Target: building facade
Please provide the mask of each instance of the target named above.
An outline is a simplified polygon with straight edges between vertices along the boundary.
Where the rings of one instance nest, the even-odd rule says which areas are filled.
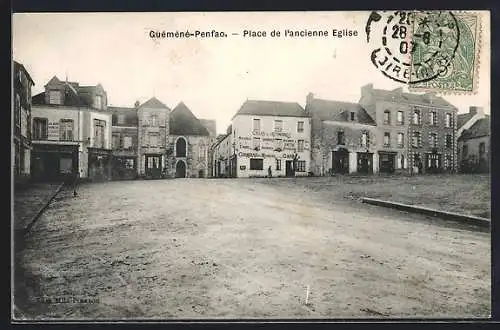
[[[31,152],[32,148],[31,141],[31,122],[32,100],[31,93],[34,82],[24,65],[14,61],[13,66],[13,124],[12,128],[13,136],[13,158],[14,182],[19,183],[29,181],[31,174]]]
[[[109,106],[108,109],[112,114],[112,154],[113,158],[112,163],[112,176],[114,180],[132,179],[136,179],[138,175],[138,119],[137,112],[139,103],[136,103],[134,107],[130,108],[124,107],[113,107]]]
[[[376,123],[377,127],[376,147],[378,155],[379,172],[392,173],[398,171],[408,172],[413,174],[422,173],[457,172],[457,108],[442,98],[431,93],[423,94],[404,93],[401,88],[390,91],[374,89],[372,83],[361,88],[361,97],[359,103]]]
[[[230,168],[233,168],[236,177],[290,176],[308,176],[310,171],[311,121],[306,112],[298,103],[269,101],[247,100],[232,119],[232,138],[230,154],[225,156],[230,159]]]
[[[311,171],[315,175],[359,173],[364,174],[378,173],[378,155],[376,147],[377,128],[373,120],[359,104],[318,99],[311,93],[307,97],[306,110],[311,117]]]
[[[235,163],[231,161],[234,160],[233,147],[232,140],[233,142],[232,127],[230,124],[227,129],[225,134],[220,135],[212,147],[213,158],[212,165],[213,166],[212,175],[217,178],[227,178],[236,176],[235,166],[231,166]]]
[[[203,120],[198,119],[184,103],[180,102],[170,113],[170,130],[168,138],[169,150],[167,169],[168,176],[179,178],[204,178],[209,177],[211,172],[210,147],[214,142],[216,137],[216,132],[215,121],[203,119]]]
[[[32,140],[33,148],[31,160],[32,178],[36,180],[71,180],[78,177],[95,181],[111,179],[111,114],[107,110],[107,97],[106,93],[100,84],[96,86],[81,86],[76,82],[61,81],[55,75],[45,86],[45,92],[35,95],[32,100]]]
[[[490,164],[491,160],[490,156],[491,144],[490,116],[484,114],[484,110],[479,107],[470,107],[469,113],[458,115],[459,121],[458,153],[459,169],[461,173],[486,173],[490,172]]]

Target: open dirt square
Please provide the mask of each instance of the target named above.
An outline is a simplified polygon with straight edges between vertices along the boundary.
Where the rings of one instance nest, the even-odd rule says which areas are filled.
[[[20,318],[41,319],[143,319],[282,318],[486,317],[490,316],[491,286],[490,232],[359,203],[355,200],[329,198],[302,185],[269,184],[268,179],[228,180],[178,179],[171,180],[118,182],[81,185],[78,197],[73,197],[70,191],[63,191],[40,218],[16,255],[15,302]]]

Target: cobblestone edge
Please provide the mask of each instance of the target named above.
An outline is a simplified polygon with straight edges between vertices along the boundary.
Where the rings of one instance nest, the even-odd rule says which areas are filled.
[[[54,193],[51,196],[44,204],[31,220],[28,223],[23,229],[23,235],[28,234],[35,223],[40,217],[48,206],[56,196],[59,193],[63,187],[65,183],[63,181],[56,189]]]
[[[365,197],[361,199],[363,203],[379,206],[387,207],[391,208],[410,212],[415,213],[437,217],[448,220],[458,221],[463,223],[467,223],[485,228],[489,228],[491,224],[491,220],[489,219],[475,216],[449,212],[423,207],[400,203],[393,202],[377,199]]]

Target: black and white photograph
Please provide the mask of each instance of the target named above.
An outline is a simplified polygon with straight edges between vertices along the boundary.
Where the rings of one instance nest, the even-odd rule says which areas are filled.
[[[482,319],[491,318],[491,265],[490,12],[485,10],[365,11],[239,12],[25,12],[12,14],[11,207],[11,322],[44,321],[95,321],[415,319]]]

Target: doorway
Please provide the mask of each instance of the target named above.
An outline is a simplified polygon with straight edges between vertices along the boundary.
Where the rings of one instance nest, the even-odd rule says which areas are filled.
[[[382,173],[386,173],[390,174],[395,172],[395,159],[396,153],[384,152],[380,152],[379,155],[380,161],[379,166],[381,174]]]
[[[286,177],[290,177],[294,176],[293,165],[293,161],[291,160],[286,160],[285,165],[285,175]]]
[[[332,152],[332,167],[333,173],[345,174],[349,173],[349,154],[347,149],[343,148],[340,149]]]
[[[183,160],[179,160],[176,165],[176,178],[185,178],[186,176],[186,165],[184,161]]]
[[[370,153],[361,152],[357,154],[358,161],[357,172],[363,174],[372,174],[373,172],[373,155],[374,154]]]

